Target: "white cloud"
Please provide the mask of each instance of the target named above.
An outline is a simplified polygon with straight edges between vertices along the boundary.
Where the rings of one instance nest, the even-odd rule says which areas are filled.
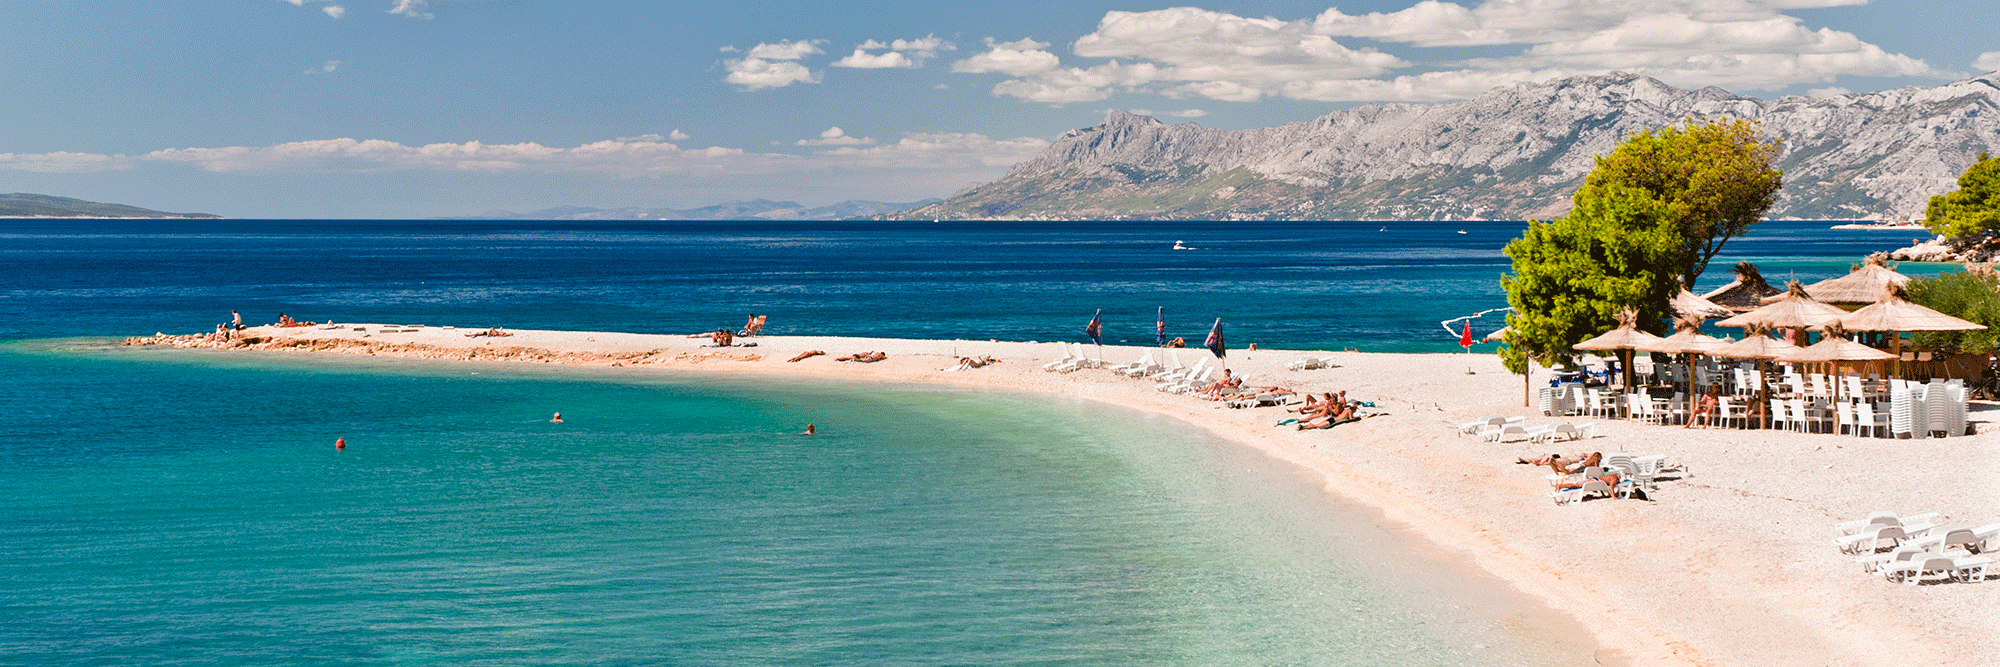
[[[1851,94],[1853,92],[1847,88],[1837,87],[1814,88],[1807,91],[1808,97],[1819,99],[1822,98],[1829,98]]]
[[[673,141],[683,141],[689,139],[691,136],[687,134],[679,129],[675,129],[669,133],[668,138]]]
[[[879,54],[870,54],[858,47],[851,55],[831,63],[831,66],[855,68],[916,68],[917,63],[900,52],[890,51]]]
[[[394,15],[400,15],[415,19],[429,19],[434,17],[428,11],[428,0],[394,0],[394,4],[388,13]]]
[[[330,5],[321,9],[322,11],[334,19],[340,19],[345,15],[346,11],[345,7],[338,5]]]
[[[131,169],[134,165],[131,159],[123,155],[111,155],[63,152],[37,154],[0,153],[0,169],[44,173],[90,173]]]
[[[592,142],[573,147],[552,147],[535,143],[489,144],[476,141],[412,146],[390,141],[346,138],[302,141],[259,147],[232,146],[165,149],[135,156],[59,152],[36,154],[0,154],[0,170],[58,173],[85,173],[132,169],[142,163],[180,164],[220,173],[379,173],[405,171],[572,174],[600,174],[623,177],[681,174],[696,175],[797,173],[802,180],[809,174],[842,174],[900,172],[892,177],[933,180],[948,173],[956,184],[969,177],[994,178],[1001,171],[1047,146],[1046,140],[1029,137],[1001,140],[970,133],[913,133],[886,145],[849,145],[803,155],[752,152],[726,147],[686,148],[647,137]],[[822,138],[845,137],[831,127]]]
[[[334,72],[343,62],[339,60],[329,60],[318,67],[305,70],[303,73],[309,75]]]
[[[912,40],[894,39],[888,47],[896,51],[912,53],[919,60],[934,57],[938,51],[947,51],[956,50],[956,45],[933,35],[927,35],[926,37]]]
[[[1525,45],[1521,55],[1466,62],[1474,70],[1535,70],[1567,75],[1620,70],[1657,77],[1682,87],[1717,85],[1738,90],[1773,90],[1803,83],[1826,83],[1843,76],[1951,78],[1952,73],[1940,71],[1918,59],[1886,51],[1845,31],[1806,28],[1801,19],[1782,13],[1787,9],[1858,4],[1858,0],[1657,0],[1636,6],[1625,0],[1488,0],[1472,7],[1436,0],[1428,0],[1398,12],[1348,15],[1332,8],[1316,17],[1313,29],[1321,34],[1408,43],[1418,46]]]
[[[1188,109],[1184,110],[1164,112],[1168,116],[1182,118],[1197,118],[1207,116],[1209,113],[1201,109]]]
[[[799,60],[808,55],[824,53],[817,45],[825,40],[799,40],[797,41],[781,41],[775,44],[760,43],[749,50],[748,57],[753,59],[774,60]]]
[[[725,78],[726,82],[742,86],[746,91],[787,86],[793,83],[819,83],[819,78],[803,65],[789,61],[771,61],[753,57],[739,60],[727,60],[724,64],[729,73]]]
[[[1986,72],[1996,70],[2000,70],[2000,51],[1981,53],[1972,64],[1973,68],[1981,72]]]
[[[986,38],[989,51],[952,63],[952,72],[973,73],[1000,72],[1018,78],[1055,70],[1060,66],[1059,57],[1045,50],[1050,44],[1027,39],[1011,42],[997,42],[991,38]]]
[[[872,39],[867,40],[856,47],[852,54],[832,63],[833,66],[856,68],[920,68],[925,60],[935,57],[938,51],[956,50],[955,44],[931,35],[915,40],[896,39],[886,43]],[[888,51],[878,54],[869,52],[888,49]]]
[[[842,129],[836,126],[823,131],[817,139],[800,140],[794,143],[801,146],[857,145],[866,145],[876,143],[872,138],[864,137],[857,138],[846,135]]]
[[[1957,77],[1910,56],[1889,52],[1846,31],[1809,27],[1787,10],[1856,4],[1864,0],[1496,0],[1458,2],[1424,0],[1399,11],[1348,15],[1335,8],[1303,19],[1251,18],[1188,6],[1140,12],[1107,11],[1094,31],[1073,42],[1074,56],[1111,61],[1067,67],[1040,42],[988,43],[988,51],[955,62],[954,73],[1000,72],[1015,77],[994,87],[994,94],[1053,104],[1101,100],[1127,92],[1245,102],[1273,96],[1320,101],[1441,101],[1468,97],[1501,85],[1617,70],[1652,76],[1684,88],[1715,85],[1738,91],[1772,90],[1810,83],[1829,84],[1844,76],[1946,78]],[[1481,46],[1502,55],[1468,59],[1454,51],[1428,62],[1418,60],[1428,48]],[[1411,60],[1341,42],[1353,38],[1412,45]],[[2000,54],[1979,63],[2000,69]]]
[[[296,6],[303,6],[305,0],[282,0]]]

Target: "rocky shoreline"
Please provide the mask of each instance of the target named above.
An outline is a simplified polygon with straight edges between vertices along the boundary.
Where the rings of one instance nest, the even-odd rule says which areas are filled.
[[[1993,262],[2000,253],[2000,242],[1988,241],[1965,247],[1960,247],[1938,237],[1927,239],[1914,239],[1910,246],[1874,255],[1890,261],[1967,263],[1972,264]]]

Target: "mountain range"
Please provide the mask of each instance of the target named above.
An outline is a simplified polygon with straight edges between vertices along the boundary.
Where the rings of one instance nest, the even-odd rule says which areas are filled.
[[[202,213],[169,213],[120,204],[94,202],[73,198],[27,193],[0,194],[0,217],[107,218],[219,218],[220,216]]]
[[[1398,103],[1359,106],[1283,126],[1229,131],[1189,124],[1168,125],[1154,118],[1114,110],[1097,126],[1070,131],[998,180],[966,189],[944,201],[884,217],[903,219],[1187,219],[1236,220],[1346,219],[1522,219],[1560,216],[1595,159],[1633,132],[1682,123],[1693,116],[1758,120],[1766,136],[1781,139],[1785,185],[1771,218],[1864,219],[1921,216],[1929,197],[1955,189],[1955,179],[1985,151],[2000,155],[2000,71],[1941,85],[1815,98],[1788,96],[1769,101],[1737,95],[1716,87],[1687,91],[1648,77],[1617,72],[1496,88],[1470,100],[1433,105]]]
[[[606,209],[572,206],[544,209],[528,213],[515,213],[507,211],[490,211],[474,216],[470,219],[569,220],[836,220],[873,217],[932,204],[943,200],[933,198],[915,202],[895,203],[853,200],[817,207],[806,207],[793,201],[773,201],[761,198],[689,209],[645,208],[626,208]]]

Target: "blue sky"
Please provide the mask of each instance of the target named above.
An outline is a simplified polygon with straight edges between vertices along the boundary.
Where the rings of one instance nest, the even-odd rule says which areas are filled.
[[[817,205],[848,199],[911,201],[995,178],[1069,129],[1092,126],[1112,107],[1228,129],[1277,125],[1360,104],[1460,100],[1497,85],[1619,70],[1653,75],[1681,88],[1714,85],[1751,96],[1826,95],[1935,84],[2000,68],[2000,4],[1983,0],[1503,0],[1150,4],[1094,2],[754,2],[700,3],[465,0],[126,0],[118,2],[0,0],[0,192],[36,192],[235,217],[433,217],[567,205],[689,207],[760,196]]]

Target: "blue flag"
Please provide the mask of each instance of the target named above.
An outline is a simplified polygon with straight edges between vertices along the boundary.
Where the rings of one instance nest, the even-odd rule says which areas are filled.
[[[1087,326],[1085,332],[1095,345],[1101,345],[1101,309],[1098,309],[1090,322]]]
[[[1163,307],[1158,307],[1158,318],[1156,321],[1156,342],[1159,347],[1165,347],[1167,343],[1165,334],[1164,315],[1164,311]]]
[[[1217,318],[1204,344],[1217,358],[1226,357],[1222,320]]]

